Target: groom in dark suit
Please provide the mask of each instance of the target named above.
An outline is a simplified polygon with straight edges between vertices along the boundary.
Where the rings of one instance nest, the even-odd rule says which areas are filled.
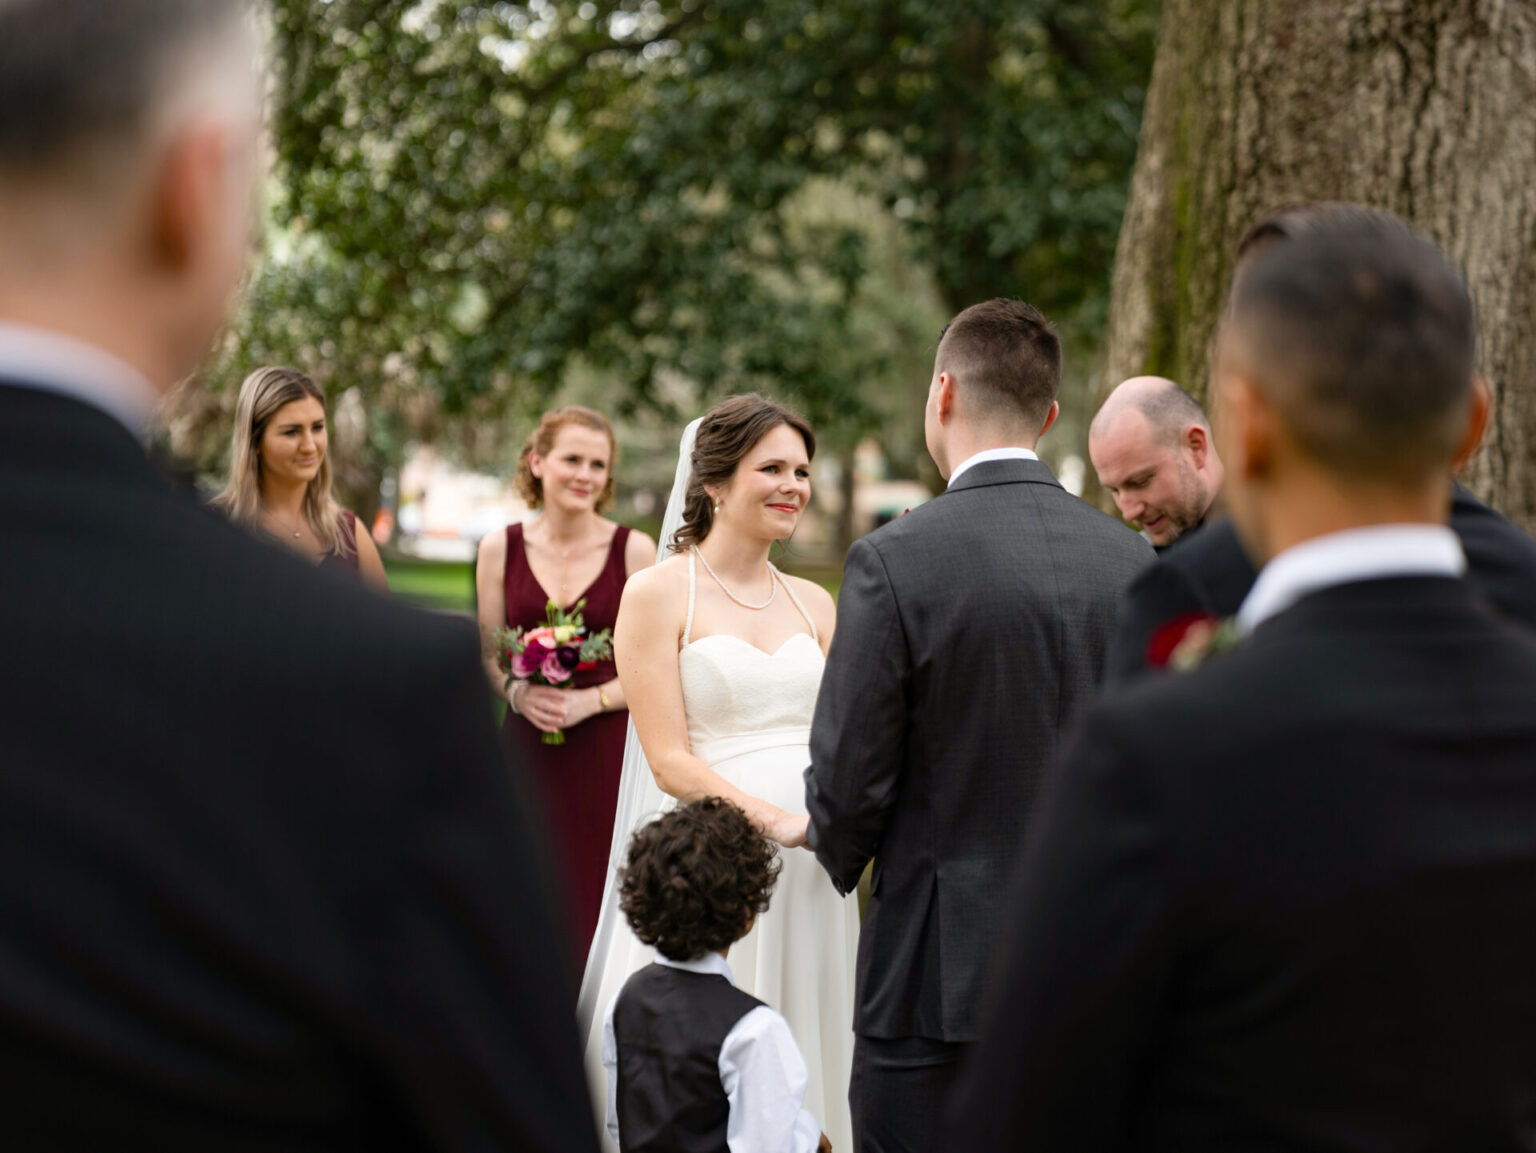
[[[248,248],[259,155],[260,84],[244,5],[233,0],[8,0],[0,5],[0,1128],[6,1150],[53,1151],[596,1150],[557,932],[536,876],[524,804],[498,752],[472,628],[404,608],[250,539],[159,480],[135,437],[163,390],[194,369],[215,338]]]
[[[953,320],[940,339],[926,413],[927,446],[949,484],[945,494],[857,542],[847,555],[835,634],[816,711],[806,778],[810,844],[840,892],[850,894],[873,858],[873,884],[858,950],[854,1064],[850,1098],[858,1153],[926,1152],[941,1147],[942,1104],[962,1053],[981,1033],[979,1006],[985,962],[1003,925],[1002,895],[1024,840],[1024,828],[1039,782],[1055,756],[1059,732],[1097,684],[1119,595],[1154,552],[1138,535],[1064,491],[1033,449],[1059,413],[1060,343],[1039,311],[1022,302],[999,300],[971,307]]]
[[[1217,355],[1229,513],[1251,554],[1267,561],[1231,628],[1189,638],[1194,671],[1133,685],[1090,710],[1043,801],[1009,919],[1011,943],[956,1110],[962,1150],[1304,1150],[1450,1152],[1530,1148],[1536,1136],[1536,638],[1487,614],[1467,580],[1464,550],[1447,523],[1451,465],[1478,434],[1472,307],[1458,276],[1433,245],[1402,230],[1329,224],[1261,256],[1237,287]]]

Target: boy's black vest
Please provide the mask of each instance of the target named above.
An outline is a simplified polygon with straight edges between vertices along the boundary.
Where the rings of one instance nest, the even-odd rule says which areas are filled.
[[[617,1054],[617,1113],[622,1153],[727,1153],[728,1100],[720,1079],[718,1060],[722,1045],[737,1022],[763,1003],[735,987],[723,975],[695,973],[654,963],[630,976],[615,1004],[613,1023]]]

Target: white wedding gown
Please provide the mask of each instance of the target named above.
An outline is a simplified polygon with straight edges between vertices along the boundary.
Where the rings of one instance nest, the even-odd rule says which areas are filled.
[[[852,1030],[855,957],[859,924],[857,901],[840,897],[810,851],[798,848],[781,850],[782,869],[768,909],[745,937],[730,948],[728,961],[737,985],[779,1011],[787,1020],[806,1062],[810,1077],[805,1106],[820,1123],[838,1152],[852,1150],[848,1094],[854,1038]],[[691,640],[695,582],[694,559],[691,554],[689,610],[678,659],[691,751],[729,783],[790,813],[805,814],[803,772],[809,761],[809,733],[824,663],[814,623],[780,577],[781,587],[800,609],[811,631],[792,636],[771,654],[734,635],[713,635]],[[626,925],[619,926],[604,963],[596,1005],[605,1007],[631,974],[652,961],[655,950],[640,943]],[[601,1010],[587,1040],[586,1065],[600,1117],[606,1108],[606,1076],[599,1057]],[[614,1148],[604,1129],[605,1148]]]

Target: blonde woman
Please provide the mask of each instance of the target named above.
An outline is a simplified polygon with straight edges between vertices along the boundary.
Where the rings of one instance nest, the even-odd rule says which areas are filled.
[[[615,439],[609,421],[593,409],[571,406],[546,413],[523,447],[516,478],[521,495],[540,515],[526,524],[514,524],[482,540],[477,568],[478,617],[483,630],[536,625],[545,618],[549,601],[569,609],[583,599],[585,624],[593,631],[613,628],[627,577],[655,562],[655,542],[601,515],[612,498]],[[611,660],[575,672],[569,690],[517,682],[509,694],[491,657],[486,668],[496,694],[509,701],[504,732],[518,752],[544,810],[557,862],[574,957],[585,956],[596,921],[606,873],[628,719],[626,698]],[[563,745],[542,744],[542,732],[565,731]]]
[[[380,590],[388,586],[380,554],[367,533],[358,533],[356,515],[336,504],[331,491],[325,395],[318,385],[302,372],[286,367],[259,368],[244,380],[238,396],[227,487],[211,503],[237,525],[265,536],[319,566],[347,571]]]

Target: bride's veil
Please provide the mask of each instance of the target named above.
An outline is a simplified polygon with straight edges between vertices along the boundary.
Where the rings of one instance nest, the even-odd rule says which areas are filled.
[[[584,1037],[604,1005],[603,981],[607,959],[622,924],[617,877],[633,831],[658,813],[670,800],[656,784],[631,720],[628,726],[607,871],[597,926],[586,962],[578,1003],[578,1020]],[[688,487],[692,476],[691,458],[700,419],[695,419],[686,428],[680,442],[677,468],[658,540],[658,563],[668,555],[670,541],[683,522]],[[615,988],[607,991],[608,998],[619,991]]]

